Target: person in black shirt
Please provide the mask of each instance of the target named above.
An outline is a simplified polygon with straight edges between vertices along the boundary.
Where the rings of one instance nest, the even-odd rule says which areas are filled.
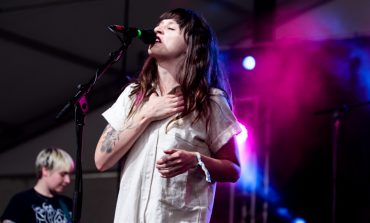
[[[73,203],[71,199],[60,194],[70,182],[70,175],[74,169],[74,164],[73,160],[69,154],[60,148],[48,148],[42,150],[38,155],[36,161],[36,166],[37,182],[34,187],[25,191],[18,193],[12,197],[1,217],[1,223],[67,223],[72,222],[71,217]]]

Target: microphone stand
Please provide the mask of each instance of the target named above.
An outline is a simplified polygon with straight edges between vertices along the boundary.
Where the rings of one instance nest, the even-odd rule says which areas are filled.
[[[70,100],[67,103],[60,112],[56,115],[56,119],[60,119],[68,113],[74,105],[75,109],[75,121],[77,141],[75,177],[75,185],[73,197],[73,206],[72,219],[73,223],[77,223],[80,222],[81,217],[82,197],[83,193],[82,166],[81,157],[82,151],[83,133],[83,129],[85,117],[88,111],[88,104],[86,98],[86,96],[94,86],[97,80],[115,63],[116,63],[127,50],[132,41],[132,37],[127,35],[122,38],[120,38],[122,45],[117,51],[110,53],[109,58],[104,65],[97,69],[94,77],[86,84],[78,85],[78,90],[74,97]]]
[[[332,195],[331,200],[332,198],[331,215],[331,222],[334,223],[336,222],[336,212],[337,180],[337,154],[339,146],[338,147],[339,139],[339,130],[341,125],[341,121],[344,113],[346,113],[350,111],[351,110],[349,109],[362,107],[367,105],[370,104],[370,101],[366,102],[364,102],[351,105],[350,106],[344,105],[334,108],[327,109],[314,112],[314,115],[331,114],[332,114],[333,119],[332,134]]]

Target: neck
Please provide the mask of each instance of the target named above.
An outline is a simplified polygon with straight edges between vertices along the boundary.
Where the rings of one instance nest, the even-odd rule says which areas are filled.
[[[53,197],[54,195],[52,193],[45,184],[42,180],[38,180],[38,181],[34,187],[35,190],[40,194],[47,197]]]
[[[159,83],[162,94],[166,94],[170,91],[175,87],[179,85],[179,81],[181,70],[180,72],[181,66],[179,63],[175,64],[175,65],[167,63],[158,63],[158,67]]]

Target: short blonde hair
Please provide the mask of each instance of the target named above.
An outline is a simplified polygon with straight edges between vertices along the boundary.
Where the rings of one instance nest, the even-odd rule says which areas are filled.
[[[37,156],[35,164],[36,170],[36,175],[39,180],[42,176],[42,168],[45,168],[51,171],[59,169],[61,170],[65,170],[71,173],[74,169],[74,162],[72,158],[67,152],[62,149],[53,147],[49,147],[40,151],[38,155]]]

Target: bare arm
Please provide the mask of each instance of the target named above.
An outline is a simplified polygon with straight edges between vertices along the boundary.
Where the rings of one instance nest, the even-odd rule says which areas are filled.
[[[200,157],[209,171],[213,181],[226,182],[235,182],[239,179],[240,175],[240,163],[238,149],[235,143],[235,139],[233,137],[216,153],[214,154],[213,158],[205,156]]]
[[[95,163],[98,170],[104,171],[110,168],[117,163],[120,158],[123,157],[132,146],[146,128],[150,122],[149,120],[143,117],[141,120],[137,120],[136,122],[132,121],[118,131],[114,130],[112,126],[108,124],[102,134],[98,142],[95,152]]]
[[[16,223],[14,221],[8,220],[6,219],[1,222],[3,223]]]
[[[215,154],[211,157],[206,156],[202,155],[201,158],[206,167],[210,173],[211,178],[213,181],[224,182],[235,182],[239,179],[240,175],[240,166],[238,150],[237,149],[234,138],[232,138]],[[168,156],[157,161],[157,168],[163,177],[168,178],[176,176],[187,171],[192,168],[196,167],[197,161],[196,154],[193,152],[175,149],[170,149],[165,151],[168,155]]]
[[[152,94],[149,99],[133,117],[131,118],[118,130],[113,129],[112,126],[108,125],[103,132],[98,142],[95,152],[95,163],[98,170],[103,171],[107,170],[117,163],[118,160],[125,155],[151,122],[169,117],[183,110],[183,97],[180,95],[171,95],[159,96]]]

